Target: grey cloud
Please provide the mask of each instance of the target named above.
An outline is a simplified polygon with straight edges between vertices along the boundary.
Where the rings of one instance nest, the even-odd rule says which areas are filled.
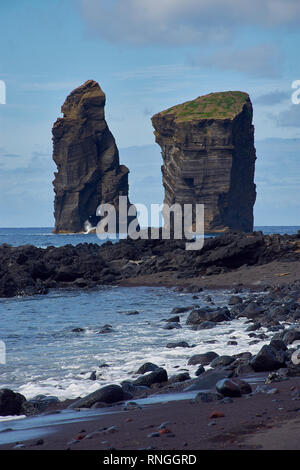
[[[295,127],[300,128],[300,103],[299,105],[291,104],[289,108],[279,113],[275,119],[278,126],[285,127]]]
[[[191,57],[188,59],[191,65],[208,67],[217,69],[234,71],[258,78],[272,78],[280,76],[280,69],[283,59],[281,51],[273,45],[265,44],[260,44],[246,49],[228,48],[220,50],[209,55],[200,55],[197,57]]]
[[[185,0],[162,0],[158,1],[146,0],[79,0],[81,14],[87,24],[89,31],[107,40],[115,42],[125,42],[135,44],[189,44],[215,42],[223,42],[232,35],[233,30],[248,26],[257,26],[269,29],[283,27],[298,28],[300,23],[300,4],[298,0],[256,0],[248,2],[233,0]]]

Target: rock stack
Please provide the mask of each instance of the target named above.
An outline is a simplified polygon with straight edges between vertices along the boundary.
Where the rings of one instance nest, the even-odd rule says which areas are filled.
[[[176,203],[181,205],[188,204],[204,204],[205,214],[205,231],[210,233],[224,231],[230,229],[248,232],[253,231],[253,208],[256,197],[256,191],[254,181],[254,174],[256,155],[254,144],[254,127],[252,123],[252,104],[247,93],[236,91],[229,91],[209,94],[179,105],[174,106],[153,116],[152,121],[155,131],[156,142],[161,146],[163,162],[162,169],[163,183],[165,191],[165,204],[170,206]]]
[[[126,196],[129,206],[128,195],[128,168],[119,162],[119,155],[115,140],[106,123],[104,113],[105,95],[97,82],[90,80],[72,91],[66,99],[61,109],[63,114],[63,118],[58,118],[53,127],[53,159],[57,166],[57,171],[53,182],[55,194],[54,210],[55,222],[54,233],[73,233],[86,231],[86,229],[96,225],[100,218],[96,216],[96,210],[100,204],[108,203],[113,204],[118,212],[119,196]]]

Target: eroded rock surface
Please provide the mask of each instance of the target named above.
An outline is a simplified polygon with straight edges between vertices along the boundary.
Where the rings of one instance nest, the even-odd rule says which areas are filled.
[[[100,204],[109,203],[114,205],[118,210],[119,196],[128,196],[128,168],[119,162],[119,155],[115,140],[106,123],[104,113],[105,95],[97,82],[89,80],[69,94],[62,107],[63,118],[58,118],[53,127],[53,158],[57,166],[54,183],[55,199],[54,207],[55,225],[54,232],[59,233],[69,232],[73,233],[85,231],[88,227],[96,225],[99,219],[96,215],[97,208]]]
[[[256,197],[256,191],[254,181],[254,174],[256,155],[254,144],[254,128],[252,124],[252,104],[247,93],[237,91],[231,92],[212,93],[163,111],[153,116],[152,121],[155,131],[156,142],[161,146],[163,159],[162,172],[165,195],[164,203],[170,206],[176,203],[182,205],[188,203],[205,205],[205,232],[215,232],[230,229],[248,232],[253,230],[253,208]]]

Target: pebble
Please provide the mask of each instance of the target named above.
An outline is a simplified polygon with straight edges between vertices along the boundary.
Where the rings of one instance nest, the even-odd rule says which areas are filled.
[[[225,414],[219,411],[216,411],[216,410],[210,415],[210,419],[216,418],[220,418],[225,417]]]
[[[174,423],[172,423],[168,421],[166,422],[164,422],[161,424],[160,425],[158,428],[158,430],[160,430],[165,429],[168,425],[172,424],[176,424]]]

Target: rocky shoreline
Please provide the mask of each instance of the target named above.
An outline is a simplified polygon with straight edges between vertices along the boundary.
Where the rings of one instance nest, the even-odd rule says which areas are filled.
[[[207,239],[203,250],[198,253],[184,251],[184,242],[176,241],[123,240],[115,244],[109,242],[101,246],[93,244],[69,245],[58,248],[39,249],[33,246],[11,247],[5,244],[0,247],[1,270],[0,289],[2,298],[19,295],[46,294],[50,288],[95,288],[99,285],[121,284],[140,285],[149,283],[172,286],[177,290],[193,293],[194,301],[210,285],[217,284],[220,288],[225,278],[233,290],[228,304],[217,308],[208,298],[205,306],[189,305],[179,308],[175,306],[165,324],[168,329],[178,329],[182,320],[193,330],[212,328],[221,323],[241,318],[245,319],[245,325],[250,341],[263,344],[257,354],[252,354],[248,351],[240,351],[230,356],[215,354],[212,343],[204,354],[191,354],[188,364],[195,366],[195,373],[192,377],[184,370],[170,377],[168,371],[152,363],[140,364],[133,376],[119,384],[107,385],[84,397],[60,403],[56,397],[39,396],[29,401],[19,394],[7,389],[0,390],[0,415],[25,415],[30,416],[46,413],[58,413],[67,408],[75,410],[105,408],[120,412],[121,420],[124,412],[134,415],[145,412],[146,416],[150,407],[142,408],[134,401],[146,397],[170,393],[195,392],[195,398],[187,403],[212,411],[205,426],[218,427],[219,419],[228,415],[220,408],[231,406],[236,410],[231,417],[238,427],[240,420],[238,410],[245,408],[245,399],[260,406],[269,396],[269,403],[284,388],[285,400],[291,401],[300,400],[300,367],[297,354],[300,329],[299,235],[265,236],[258,232],[249,235],[231,232],[216,238]],[[122,433],[107,440],[103,448],[131,448]],[[243,273],[253,272],[255,292],[244,295],[247,282],[243,284]],[[86,432],[80,438],[72,440],[71,447],[79,443],[78,448],[94,448]],[[179,400],[168,404],[174,415],[183,416],[182,405],[185,400]],[[47,443],[54,448],[66,448],[67,442],[64,434],[62,440],[55,444]],[[160,439],[157,449],[169,448],[170,440]],[[167,347],[186,348],[189,344],[169,342]],[[161,414],[167,409],[166,404],[155,405],[156,413]],[[255,387],[249,383],[249,377],[260,382],[263,375],[263,383]],[[162,429],[151,429],[153,437],[162,437]],[[263,269],[267,271],[273,282],[261,276]],[[174,437],[174,449],[183,448]],[[285,417],[298,417],[296,412]],[[198,427],[193,427],[192,434],[198,432]],[[234,275],[239,282],[232,282]],[[292,282],[288,282],[292,273]],[[219,448],[216,443],[212,448]]]
[[[49,247],[44,249],[29,245],[13,247],[3,243],[0,247],[0,297],[9,297],[26,295],[43,294],[54,288],[92,288],[102,285],[148,285],[185,285],[198,284],[209,285],[212,279],[217,280],[236,273],[240,276],[240,272],[262,267],[272,263],[286,263],[297,272],[299,267],[294,265],[300,261],[300,235],[263,235],[260,231],[249,234],[238,232],[229,232],[215,238],[207,238],[201,251],[185,251],[185,240],[121,240],[117,243],[107,242],[102,245],[86,243],[75,246]],[[278,272],[278,276],[287,274]],[[298,279],[296,274],[292,280]],[[229,280],[229,285],[234,283]]]
[[[6,389],[0,391],[0,415],[12,415],[25,414],[30,416],[42,413],[55,413],[67,408],[75,410],[105,408],[109,407],[113,410],[131,413],[142,413],[143,409],[135,401],[145,397],[177,393],[179,401],[172,404],[180,410],[182,402],[179,395],[183,392],[195,392],[195,398],[188,403],[204,406],[206,410],[214,408],[208,419],[208,424],[214,427],[228,412],[228,408],[233,402],[237,408],[240,399],[241,406],[248,399],[261,405],[264,396],[280,400],[280,387],[284,388],[287,398],[291,403],[300,399],[300,366],[297,354],[300,337],[299,321],[300,317],[300,281],[280,287],[274,287],[265,292],[257,293],[250,293],[246,296],[242,296],[237,292],[230,298],[228,306],[216,307],[208,302],[207,307],[188,306],[180,308],[174,307],[165,325],[170,329],[180,328],[181,315],[186,314],[186,324],[194,330],[213,328],[218,324],[240,318],[246,319],[245,325],[250,341],[261,342],[262,346],[256,355],[246,351],[241,351],[232,355],[219,355],[213,351],[213,344],[209,345],[206,353],[191,355],[188,363],[196,366],[195,376],[191,377],[188,372],[180,371],[177,375],[169,376],[168,371],[152,363],[141,364],[133,376],[119,384],[107,385],[84,397],[59,403],[55,397],[39,396],[27,401],[23,396]],[[159,429],[152,429],[146,437],[163,437]],[[82,438],[74,439],[71,445],[75,445],[79,441],[92,438],[83,433]],[[166,347],[189,347],[182,342],[179,344],[171,343]],[[118,445],[124,445],[123,436],[118,434]],[[162,414],[166,404],[156,405]],[[236,425],[241,419],[236,415]],[[161,439],[158,444],[160,449],[161,443]]]

